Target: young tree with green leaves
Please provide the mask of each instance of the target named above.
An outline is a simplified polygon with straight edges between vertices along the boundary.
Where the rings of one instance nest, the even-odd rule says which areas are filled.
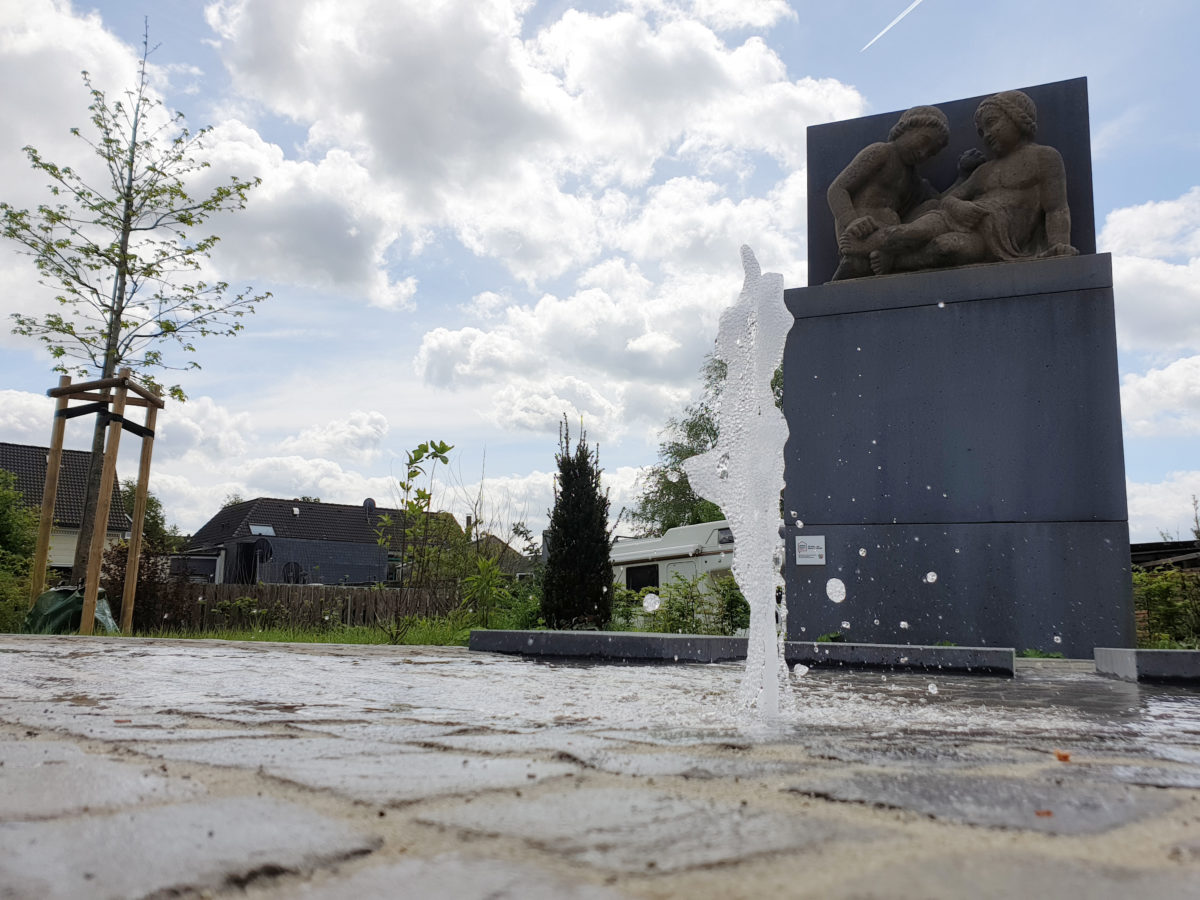
[[[183,542],[182,537],[174,525],[168,527],[163,506],[160,499],[152,492],[148,490],[143,525],[143,537],[145,548],[165,553],[179,551]],[[124,507],[130,514],[134,507],[136,496],[137,484],[134,479],[121,480],[119,489]]]
[[[640,537],[658,536],[671,528],[720,520],[725,517],[719,506],[695,493],[681,465],[685,460],[714,449],[720,430],[713,413],[726,377],[726,363],[710,354],[701,367],[702,390],[699,400],[685,407],[682,416],[670,418],[662,432],[666,439],[659,446],[659,461],[647,468],[640,478],[641,494],[629,515]],[[782,404],[782,366],[775,371],[771,382],[778,407]]]
[[[582,428],[575,448],[571,448],[569,428],[565,415],[560,430],[560,444],[556,459],[558,470],[554,491],[555,499],[546,536],[548,556],[543,576],[542,615],[548,627],[601,626],[609,620],[611,611],[613,576],[610,559],[611,537],[608,526],[609,500],[607,491],[602,488],[598,451],[590,448]]]
[[[640,536],[657,536],[671,528],[723,519],[723,515],[717,504],[696,495],[681,465],[685,460],[711,450],[717,441],[718,429],[713,410],[725,378],[726,365],[711,355],[706,358],[701,370],[702,392],[699,400],[685,407],[682,416],[669,419],[662,433],[666,439],[659,445],[659,460],[643,473],[640,480],[641,494],[629,515]]]
[[[206,280],[199,274],[219,236],[204,233],[204,224],[212,215],[244,208],[249,191],[260,182],[233,177],[202,196],[189,193],[189,183],[210,164],[197,158],[209,129],[190,132],[181,113],[172,114],[150,93],[147,65],[151,50],[146,32],[135,83],[121,98],[111,99],[83,72],[83,81],[90,94],[90,131],[71,129],[103,164],[86,173],[48,160],[32,145],[23,149],[35,171],[49,178],[50,199],[31,211],[0,202],[0,229],[32,257],[43,284],[57,291],[57,310],[43,315],[13,314],[15,333],[37,339],[47,347],[59,373],[107,379],[126,366],[153,385],[153,369],[198,369],[194,360],[182,364],[164,354],[164,346],[192,354],[197,337],[235,334],[243,328],[242,318],[270,294],[255,294],[249,289],[231,295],[227,282]],[[104,423],[97,417],[83,518],[74,571],[77,580],[85,571],[102,465]],[[179,384],[168,387],[172,397],[185,399]]]

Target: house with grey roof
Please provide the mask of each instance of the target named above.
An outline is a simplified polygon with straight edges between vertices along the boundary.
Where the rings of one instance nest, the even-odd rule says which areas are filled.
[[[406,515],[399,510],[377,507],[371,498],[358,505],[260,497],[224,507],[193,535],[182,553],[173,560],[173,573],[200,582],[243,584],[269,583],[365,585],[395,581]],[[432,512],[441,534],[463,538],[463,531],[451,514]]]
[[[61,572],[68,572],[72,568],[79,533],[87,481],[87,472],[91,453],[65,449],[62,454],[49,549],[49,566]],[[16,475],[16,486],[29,507],[40,510],[43,496],[49,450],[45,447],[0,442],[0,468]],[[106,532],[108,546],[128,536],[131,521],[125,511],[118,485],[114,484]]]

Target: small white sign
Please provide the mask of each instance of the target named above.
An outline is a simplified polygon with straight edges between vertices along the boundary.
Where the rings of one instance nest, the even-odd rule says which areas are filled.
[[[803,566],[822,566],[826,564],[825,551],[825,536],[819,535],[796,536],[796,564]]]

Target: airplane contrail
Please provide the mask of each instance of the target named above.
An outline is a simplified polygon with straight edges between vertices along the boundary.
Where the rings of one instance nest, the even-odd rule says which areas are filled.
[[[917,7],[924,0],[915,0],[878,34],[859,51],[862,52],[866,50],[883,36]]]

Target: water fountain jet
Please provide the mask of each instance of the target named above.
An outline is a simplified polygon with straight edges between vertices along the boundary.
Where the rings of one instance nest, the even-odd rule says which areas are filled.
[[[742,702],[768,720],[779,713],[779,683],[787,678],[780,647],[780,626],[786,633],[786,620],[776,623],[776,591],[781,588],[784,545],[781,533],[780,505],[784,468],[783,448],[789,432],[783,415],[776,405],[771,383],[780,362],[792,317],[785,306],[782,274],[763,274],[750,246],[742,245],[741,254],[745,278],[738,300],[722,313],[714,355],[727,365],[726,378],[715,408],[719,439],[712,450],[683,462],[683,467],[695,492],[720,506],[736,538],[732,572],[751,609],[746,671],[742,686]]]

